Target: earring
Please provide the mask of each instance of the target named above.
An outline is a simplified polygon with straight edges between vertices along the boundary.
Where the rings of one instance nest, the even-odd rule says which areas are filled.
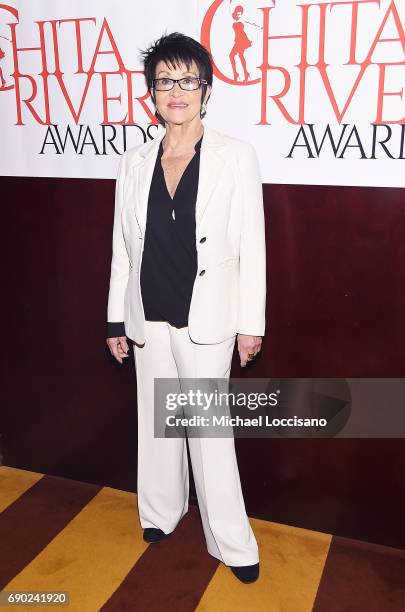
[[[206,114],[207,110],[207,106],[205,102],[203,102],[201,106],[200,113],[200,118],[203,118]]]

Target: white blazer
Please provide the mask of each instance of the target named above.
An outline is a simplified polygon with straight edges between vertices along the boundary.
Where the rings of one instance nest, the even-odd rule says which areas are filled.
[[[201,144],[199,182],[196,206],[196,243],[198,270],[194,283],[188,321],[189,335],[194,342],[202,344],[217,344],[238,333],[263,337],[265,329],[266,269],[265,229],[261,178],[256,154],[252,145],[237,138],[224,135],[204,125],[204,136]],[[145,343],[145,320],[140,287],[140,271],[144,245],[149,191],[160,142],[166,133],[165,128],[161,128],[153,140],[127,150],[121,157],[116,184],[113,235],[113,246],[107,315],[108,322],[125,322],[126,336],[139,344]]]

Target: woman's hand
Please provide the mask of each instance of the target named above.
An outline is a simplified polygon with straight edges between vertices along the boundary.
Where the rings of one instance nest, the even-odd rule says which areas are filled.
[[[240,354],[240,363],[241,367],[245,367],[248,361],[251,361],[261,349],[262,341],[262,337],[258,336],[249,336],[251,335],[238,334],[237,337],[239,356]]]
[[[116,337],[107,338],[107,344],[111,353],[119,363],[123,364],[123,358],[129,357],[129,352],[128,354],[129,349],[126,336]]]

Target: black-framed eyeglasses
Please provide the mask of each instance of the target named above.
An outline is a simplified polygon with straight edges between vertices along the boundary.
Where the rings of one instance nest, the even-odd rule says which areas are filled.
[[[187,91],[197,90],[203,84],[207,84],[207,81],[198,77],[184,77],[180,79],[175,79],[164,77],[162,78],[153,79],[153,86],[155,90],[160,91],[166,91],[170,90],[174,87],[175,83],[179,83],[180,88]]]

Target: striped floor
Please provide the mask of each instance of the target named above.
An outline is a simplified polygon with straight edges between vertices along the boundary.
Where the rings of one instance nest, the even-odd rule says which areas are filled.
[[[145,544],[137,515],[136,494],[3,466],[0,470],[0,591],[68,591],[70,596],[69,612],[124,611],[217,612],[309,612],[405,612],[405,551],[390,548],[251,518],[261,556],[261,573],[258,581],[248,585],[241,584],[226,567],[207,553],[197,508],[191,507],[169,539],[156,544]],[[18,610],[30,610],[32,606],[18,606]]]

